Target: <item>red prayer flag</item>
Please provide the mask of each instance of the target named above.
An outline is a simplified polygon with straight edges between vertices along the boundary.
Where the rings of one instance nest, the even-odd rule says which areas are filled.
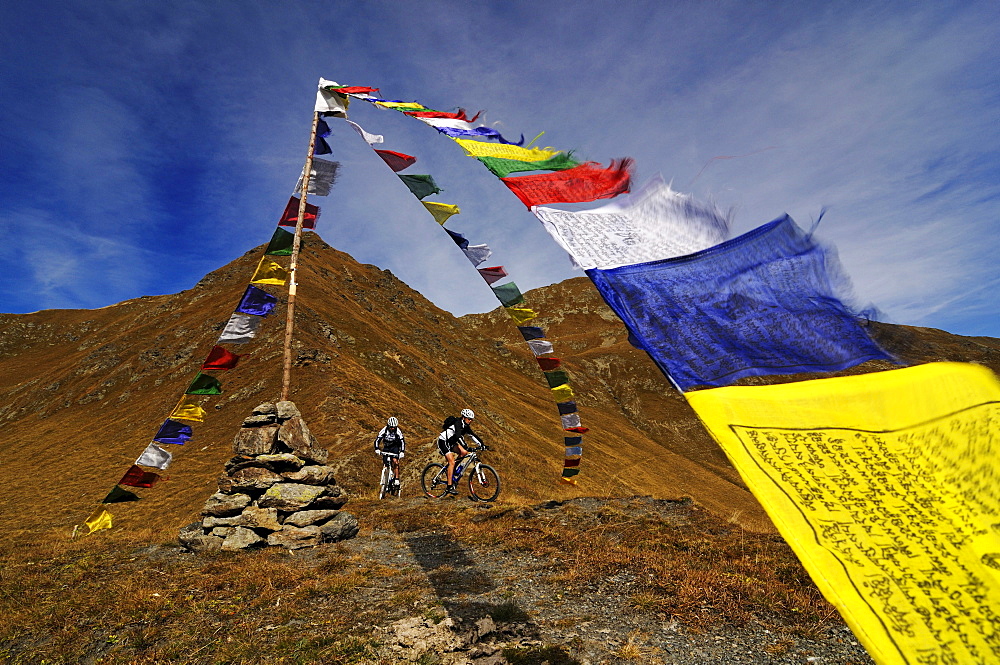
[[[159,474],[146,471],[137,465],[133,464],[123,477],[118,481],[118,485],[128,486],[142,488],[151,488],[160,478]]]
[[[610,198],[630,191],[630,183],[633,161],[630,157],[619,160],[613,160],[610,166],[605,169],[595,162],[587,162],[576,167],[558,172],[525,176],[500,178],[527,207],[552,203],[587,202],[605,198]]]
[[[386,163],[394,172],[399,172],[409,167],[417,161],[416,157],[389,150],[374,150]]]
[[[488,284],[492,284],[509,275],[508,274],[503,266],[495,266],[493,267],[479,268],[478,271],[483,278]]]
[[[235,367],[241,355],[235,354],[220,346],[217,345],[212,348],[200,369],[208,371],[215,370],[228,370]]]
[[[564,468],[579,467],[580,463],[580,457],[575,459],[564,459]]]
[[[551,357],[545,358],[537,357],[536,360],[543,371],[551,371],[557,369],[561,365],[561,361],[559,358]]]
[[[413,111],[403,112],[408,115],[419,118],[431,118],[454,119],[469,122],[475,122],[483,112],[479,111],[472,118],[468,118],[464,109],[459,109],[458,112],[422,111]]]
[[[576,427],[564,428],[564,431],[568,431],[577,433],[582,434],[588,432],[589,428],[581,426],[580,427]]]
[[[380,90],[378,88],[363,86],[344,86],[340,87],[330,87],[329,89],[341,94],[371,94]]]
[[[297,223],[300,199],[292,195],[278,225],[281,226],[290,226],[294,227]],[[319,216],[320,207],[307,203],[303,217],[303,228],[308,229],[313,229]]]

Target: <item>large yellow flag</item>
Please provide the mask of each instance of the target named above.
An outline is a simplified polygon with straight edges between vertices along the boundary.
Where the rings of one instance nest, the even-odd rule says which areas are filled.
[[[557,402],[562,402],[573,399],[574,393],[568,384],[564,384],[550,389],[553,394],[553,396]]]
[[[112,514],[103,507],[98,507],[85,521],[85,525],[88,529],[88,533],[92,533],[99,530],[112,528]]]
[[[553,149],[532,148],[528,149],[518,146],[456,138],[455,140],[465,151],[471,157],[491,157],[533,162],[547,160],[561,152]]]
[[[506,310],[513,321],[519,326],[537,317],[537,313],[533,309],[527,308],[507,307]]]
[[[177,405],[169,417],[178,420],[186,420],[198,422],[203,422],[206,412],[200,405],[191,398],[185,398]]]
[[[380,101],[374,103],[379,106],[404,111],[427,111],[428,109],[418,102],[398,102]]]
[[[450,204],[434,202],[422,202],[423,206],[427,209],[438,223],[442,225],[452,216],[460,213],[459,207],[454,204]]]
[[[253,284],[285,285],[289,272],[279,264],[264,257],[263,256],[251,280]]]
[[[877,663],[1000,663],[1000,382],[987,368],[959,363],[935,363],[885,372],[769,386],[725,387],[689,393],[685,396],[720,444],[822,591],[838,609]]]

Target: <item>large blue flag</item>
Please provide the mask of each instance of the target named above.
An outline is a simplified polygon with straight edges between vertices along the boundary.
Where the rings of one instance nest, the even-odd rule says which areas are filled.
[[[591,269],[586,271],[608,304],[627,325],[635,344],[646,351],[682,391],[697,386],[723,386],[749,376],[840,370],[872,359],[893,359],[868,336],[856,317],[835,294],[835,256],[816,243],[786,215],[744,235],[691,255],[607,269]]]

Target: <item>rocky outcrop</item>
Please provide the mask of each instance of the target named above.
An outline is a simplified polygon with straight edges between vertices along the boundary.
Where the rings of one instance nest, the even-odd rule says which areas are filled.
[[[185,548],[192,551],[233,550],[271,546],[297,549],[356,537],[359,529],[357,518],[341,509],[348,499],[347,494],[336,483],[333,467],[326,466],[328,452],[320,446],[309,430],[293,402],[261,403],[246,420],[232,442],[235,455],[225,466],[225,472],[218,481],[219,491],[207,500],[202,511],[203,520],[181,530],[179,538]]]

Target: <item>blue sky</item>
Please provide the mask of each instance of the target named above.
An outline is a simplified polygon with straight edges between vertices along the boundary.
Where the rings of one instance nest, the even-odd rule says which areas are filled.
[[[634,156],[640,183],[659,171],[675,186],[734,211],[734,233],[741,233],[788,212],[804,227],[827,206],[819,235],[837,248],[860,303],[874,303],[890,321],[1000,337],[997,291],[1000,287],[1000,129],[1000,15],[994,3],[882,3],[436,2],[64,2],[15,0],[0,7],[0,221],[4,234],[0,312],[25,312],[54,307],[99,307],[142,295],[176,292],[269,237],[303,164],[317,79],[322,76],[345,84],[378,86],[386,97],[419,101],[433,108],[487,109],[486,122],[509,135],[546,133],[537,144],[575,150],[589,160]],[[495,297],[417,202],[348,127],[332,120],[334,157],[343,163],[341,179],[330,197],[313,199],[324,208],[319,230],[325,241],[363,261],[389,270],[455,315],[495,308]],[[415,120],[354,102],[351,118],[386,139],[385,147],[418,156],[415,173],[431,173],[445,192],[436,199],[460,205],[464,213],[448,226],[490,247],[523,291],[579,275],[529,212],[489,173],[446,138]]]

